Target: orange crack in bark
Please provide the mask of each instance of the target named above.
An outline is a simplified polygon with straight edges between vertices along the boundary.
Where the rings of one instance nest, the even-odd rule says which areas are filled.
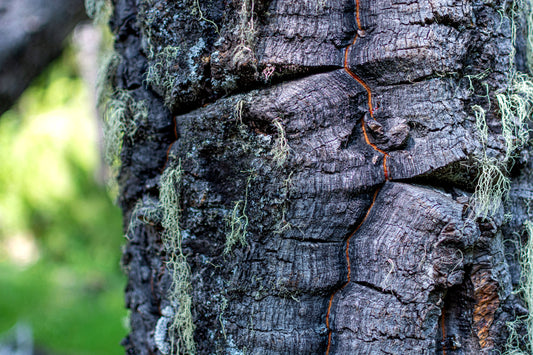
[[[345,253],[347,265],[347,281],[337,290],[330,296],[326,317],[326,325],[328,332],[328,341],[326,351],[326,355],[329,355],[332,337],[332,331],[330,325],[330,318],[332,305],[335,295],[349,284],[351,280],[351,269],[349,253],[350,240],[356,232],[357,232],[368,217],[374,205],[377,196],[381,188],[380,186],[374,193],[371,205],[369,207],[363,219],[347,239]],[[350,48],[354,45],[358,37],[358,33],[362,33],[361,25],[360,21],[359,0],[355,0],[356,8],[356,21],[358,30],[354,39],[345,49],[343,66],[344,70],[366,90],[368,97],[368,104],[370,116],[374,118],[374,110],[372,104],[372,92],[370,87],[357,75],[350,70],[348,63],[348,56]],[[383,164],[383,168],[385,180],[389,180],[387,161],[388,153],[379,148],[373,143],[370,140],[366,128],[366,124],[363,118],[362,121],[362,130],[366,144],[372,147],[376,151],[384,155]]]
[[[344,61],[343,66],[345,71],[362,86],[367,91],[369,112],[371,117],[374,118],[374,111],[372,103],[372,92],[370,87],[357,75],[349,69],[348,60],[348,56],[350,48],[354,45],[358,37],[358,33],[363,33],[361,26],[360,19],[359,4],[359,0],[356,0],[356,21],[358,29],[357,33],[351,44],[346,47],[344,55]],[[366,143],[370,146],[376,151],[384,155],[383,162],[383,168],[384,172],[385,180],[389,180],[389,176],[388,172],[387,163],[388,153],[379,148],[373,143],[369,139],[364,119],[362,119],[362,128],[364,137]]]
[[[372,201],[363,219],[349,236],[346,243],[345,255],[347,263],[347,281],[337,290],[330,296],[326,317],[326,326],[328,330],[328,342],[326,351],[326,355],[329,355],[331,344],[332,331],[330,327],[330,316],[333,300],[336,294],[343,289],[350,283],[351,279],[351,269],[349,253],[350,240],[359,229],[368,217],[374,205],[377,196],[381,188],[380,186],[374,193]]]

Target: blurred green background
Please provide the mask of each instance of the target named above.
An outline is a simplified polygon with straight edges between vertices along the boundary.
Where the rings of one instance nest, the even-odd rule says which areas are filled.
[[[124,305],[123,292],[126,281],[119,264],[121,249],[123,243],[120,211],[112,202],[103,182],[104,169],[102,165],[98,145],[97,121],[95,117],[92,94],[79,75],[74,53],[71,47],[37,79],[13,108],[0,117],[0,338],[19,321],[31,325],[36,348],[42,349],[48,354],[119,354],[124,352],[119,343],[127,332],[125,327],[127,315]]]

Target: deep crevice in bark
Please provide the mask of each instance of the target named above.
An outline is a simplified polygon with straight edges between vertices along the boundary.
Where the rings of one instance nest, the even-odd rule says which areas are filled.
[[[436,355],[444,355],[465,354],[463,348],[466,342],[471,342],[471,336],[474,332],[472,324],[472,312],[475,302],[473,292],[473,286],[470,280],[470,272],[467,268],[465,272],[465,280],[462,284],[449,288],[446,292],[441,309],[441,315],[439,321],[438,333],[436,336]],[[468,349],[473,348],[480,352],[479,345],[475,344],[469,344]]]

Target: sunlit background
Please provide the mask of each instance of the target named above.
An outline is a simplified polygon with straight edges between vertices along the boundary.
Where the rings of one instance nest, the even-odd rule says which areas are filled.
[[[120,269],[120,254],[123,241],[120,212],[106,191],[105,170],[100,156],[98,128],[91,86],[80,75],[80,56],[76,54],[76,46],[71,44],[65,51],[26,91],[13,108],[0,117],[0,354],[11,354],[7,348],[17,342],[28,342],[17,346],[34,348],[35,354],[119,354],[124,352],[119,344],[127,331],[125,327],[127,315],[122,297],[126,280]]]

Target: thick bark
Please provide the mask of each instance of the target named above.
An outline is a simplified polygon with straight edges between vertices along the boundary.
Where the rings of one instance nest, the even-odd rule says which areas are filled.
[[[346,0],[199,1],[117,0],[111,22],[120,59],[113,84],[147,107],[147,119],[134,121],[135,132],[125,136],[121,158],[120,195],[129,237],[123,260],[129,279],[125,302],[131,310],[132,333],[123,341],[128,354],[166,353],[169,347],[163,336],[173,315],[182,306],[169,296],[173,276],[164,263],[173,258],[165,241],[160,175],[164,169],[180,169],[181,181],[172,187],[179,192],[181,247],[189,266],[196,353],[305,354],[309,353],[362,354],[386,353],[409,354],[488,354],[503,350],[507,334],[506,323],[521,313],[522,306],[511,292],[519,277],[515,250],[506,245],[528,216],[527,204],[532,192],[526,188],[529,166],[519,166],[512,194],[521,197],[512,209],[518,216],[504,227],[502,218],[476,219],[470,198],[478,170],[473,163],[482,150],[499,159],[505,155],[502,130],[494,95],[506,88],[512,51],[511,20],[500,11],[510,5],[501,1],[426,0],[417,2]],[[484,107],[490,132],[489,146],[484,149],[479,141],[473,105]],[[234,228],[245,225],[246,245],[226,243],[232,222]],[[182,329],[173,334],[182,352],[194,352],[184,342]]]
[[[59,55],[64,46],[65,39],[77,24],[86,17],[82,0],[0,0],[0,114],[6,111],[16,100],[33,79],[54,59]]]

